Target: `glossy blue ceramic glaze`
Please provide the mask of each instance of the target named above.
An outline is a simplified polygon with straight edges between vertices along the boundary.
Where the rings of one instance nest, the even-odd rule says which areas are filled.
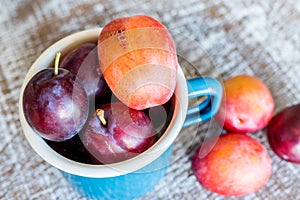
[[[195,77],[197,78],[190,79],[187,81],[188,89],[188,96],[191,100],[191,98],[206,97],[206,99],[198,105],[196,106],[189,107],[187,113],[186,119],[184,123],[183,127],[189,126],[197,123],[205,121],[212,118],[217,112],[220,106],[221,101],[222,97],[222,86],[219,81],[213,78],[209,77]]]
[[[163,154],[151,163],[137,171],[127,174],[119,176],[106,178],[94,178],[84,177],[67,173],[62,171],[63,175],[72,187],[77,190],[81,194],[89,199],[110,200],[131,200],[142,196],[153,189],[164,176],[166,174],[168,165],[170,164],[172,153],[173,145],[171,145]]]

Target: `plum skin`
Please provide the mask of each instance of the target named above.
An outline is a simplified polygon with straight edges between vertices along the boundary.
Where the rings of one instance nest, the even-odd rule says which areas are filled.
[[[211,151],[203,158],[199,158],[199,154],[200,148],[196,151],[192,158],[192,170],[200,184],[205,188],[211,191],[224,196],[243,196],[256,191],[266,184],[270,177],[271,173],[271,161],[268,153],[262,144],[249,136],[242,133],[228,133],[221,136]]]
[[[176,50],[174,42],[167,29],[159,22],[151,17],[143,15],[137,15],[135,16],[120,18],[114,20],[104,26],[98,39],[98,56],[101,70],[108,85],[116,96],[121,102],[134,109],[141,110],[166,103],[172,96],[175,89],[177,77],[177,67],[178,67]]]
[[[300,104],[296,105],[290,106],[284,109],[274,116],[268,125],[267,129],[267,133],[268,141],[272,149],[280,158],[289,162],[300,164],[300,114],[299,116],[300,110]]]
[[[91,109],[101,105],[107,103],[111,100],[112,93],[105,80],[100,70],[100,68],[97,53],[97,45],[93,43],[85,43],[80,46],[74,49],[67,54],[61,62],[59,68],[63,68],[68,70],[79,78],[88,95]]]
[[[274,111],[274,100],[270,91],[266,85],[261,80],[256,77],[248,75],[242,74],[230,78],[224,81],[224,93],[219,111],[215,116],[220,125],[222,125],[225,130],[232,132],[251,133],[262,129],[267,126],[273,115]]]
[[[54,141],[63,141],[69,139],[79,132],[83,127],[88,117],[88,110],[89,104],[87,95],[82,85],[76,80],[76,76],[69,71],[64,69],[58,69],[58,75],[54,75],[54,71],[53,68],[48,68],[40,71],[32,77],[26,86],[23,95],[23,109],[26,121],[35,131],[39,135],[46,139]]]
[[[85,147],[91,155],[94,162],[101,164],[109,164],[123,161],[136,156],[146,150],[155,143],[157,139],[154,127],[149,117],[142,111],[132,109],[120,102],[113,102],[99,107],[96,112],[92,113],[85,126],[79,135]],[[104,125],[96,113],[98,109],[102,109],[104,112],[104,117],[106,121]]]

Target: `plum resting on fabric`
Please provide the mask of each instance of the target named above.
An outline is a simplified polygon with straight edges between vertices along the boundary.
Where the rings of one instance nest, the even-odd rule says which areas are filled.
[[[300,163],[300,114],[299,116],[300,110],[300,104],[289,106],[289,107],[285,108],[272,118],[272,119],[268,125],[267,130],[267,134],[269,143],[273,151],[281,158],[287,161],[295,163]]]
[[[199,152],[201,147],[197,150],[192,158],[192,170],[200,184],[205,188],[213,192],[226,196],[243,196],[255,192],[266,184],[271,174],[271,161],[268,153],[262,144],[244,133],[226,133],[228,134],[221,135],[214,147],[205,157],[199,157]]]
[[[266,126],[272,118],[274,110],[274,101],[271,93],[267,86],[261,80],[256,77],[247,75],[239,75],[230,78],[224,81],[224,93],[219,111],[216,115],[216,118],[220,125],[222,125],[224,129],[230,132],[239,132],[243,133],[250,132],[254,132],[260,130]]]

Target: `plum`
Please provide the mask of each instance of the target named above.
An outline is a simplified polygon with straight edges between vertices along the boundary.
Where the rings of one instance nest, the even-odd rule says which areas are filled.
[[[52,141],[44,139],[45,142],[54,150],[58,153],[66,158],[70,159],[77,162],[89,164],[94,164],[94,163],[90,157],[88,152],[83,145],[81,139],[80,139],[78,134],[77,134],[73,137],[64,141]]]
[[[242,132],[240,133],[253,132],[257,131],[267,126],[273,115],[274,109],[274,101],[271,93],[266,84],[256,77],[242,74],[230,78],[224,81],[224,93],[220,107],[220,108],[216,116],[218,123],[222,125],[225,130],[233,132]]]
[[[287,161],[294,163],[300,163],[300,114],[299,116],[300,110],[300,104],[287,107],[282,110],[274,116],[268,125],[267,130],[267,134],[269,143],[273,151],[281,158]]]
[[[151,17],[142,15],[116,19],[105,25],[100,34],[98,41],[98,56],[102,73],[110,88],[116,96],[121,102],[134,109],[141,110],[166,103],[172,96],[174,92],[177,78],[177,58],[176,49],[172,37],[166,28],[159,22]]]
[[[153,145],[157,139],[153,125],[149,117],[142,111],[132,109],[120,102],[113,102],[99,107],[90,117],[86,125],[79,134],[83,144],[92,156],[93,160],[99,163],[106,164],[114,163],[123,161],[133,157],[143,152]]]
[[[169,126],[173,116],[175,104],[175,95],[173,95],[173,96],[169,101],[164,104],[157,106],[156,106],[143,110],[144,114],[145,112],[150,119],[155,129],[156,135],[157,133],[158,138],[163,135],[163,134]]]
[[[226,196],[243,196],[255,192],[266,184],[271,174],[271,161],[268,153],[262,144],[253,138],[243,133],[226,133],[228,134],[221,135],[214,147],[205,157],[199,157],[200,148],[196,151],[192,158],[192,170],[197,179],[202,186],[207,189],[218,194]]]
[[[67,54],[63,59],[59,67],[66,69],[70,71],[79,78],[88,95],[91,107],[94,108],[100,105],[111,102],[112,93],[105,80],[100,70],[98,58],[97,53],[97,45],[93,43],[84,43]]]
[[[44,69],[35,74],[29,81],[24,89],[23,98],[23,111],[27,122],[39,135],[46,139],[54,141],[63,141],[71,138],[79,132],[83,127],[88,117],[88,112],[89,104],[87,95],[83,87],[80,82],[76,80],[76,76],[66,69],[58,69],[59,54],[57,54],[55,68],[50,68]]]

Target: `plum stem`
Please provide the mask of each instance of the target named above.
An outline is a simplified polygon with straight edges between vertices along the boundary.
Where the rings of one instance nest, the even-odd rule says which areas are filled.
[[[103,125],[105,126],[107,123],[104,116],[104,110],[102,109],[97,109],[96,112],[97,116]]]
[[[61,52],[57,52],[55,57],[54,70],[54,75],[57,76],[58,74],[58,70],[60,55],[61,57]]]

